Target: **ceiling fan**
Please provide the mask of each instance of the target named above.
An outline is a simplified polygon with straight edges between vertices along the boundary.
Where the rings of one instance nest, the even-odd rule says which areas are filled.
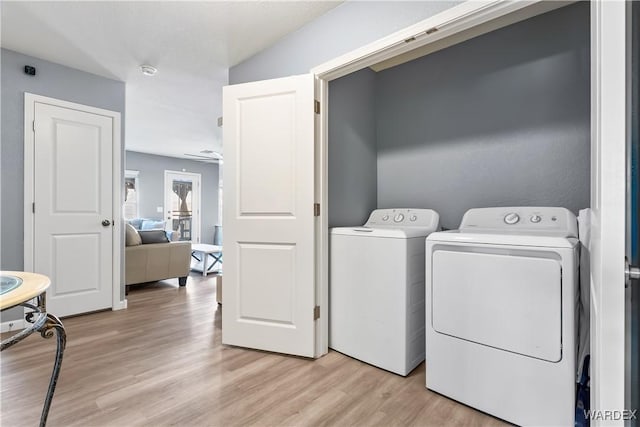
[[[218,162],[222,160],[223,158],[221,154],[220,153],[209,150],[204,150],[199,153],[203,153],[201,154],[197,154],[183,153],[184,156],[193,157],[197,159],[199,159],[203,161],[214,162]]]

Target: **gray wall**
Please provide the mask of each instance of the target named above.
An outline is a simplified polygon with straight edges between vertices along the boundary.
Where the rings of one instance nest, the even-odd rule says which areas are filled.
[[[377,207],[377,180],[375,120],[375,91],[376,73],[368,68],[330,82],[328,150],[328,163],[331,169],[328,179],[328,221],[330,227],[363,224],[372,210]]]
[[[213,244],[214,227],[218,222],[218,185],[219,181],[218,170],[218,164],[214,164],[130,151],[126,151],[125,169],[139,171],[138,182],[139,188],[139,216],[147,218],[162,218],[163,214],[157,213],[156,208],[164,205],[164,171],[168,170],[189,172],[201,174],[201,243]]]
[[[24,227],[23,214],[24,134],[24,93],[27,92],[114,111],[120,112],[124,124],[125,102],[125,83],[112,80],[1,48],[1,103],[0,194],[1,213],[0,236],[1,254],[0,265],[3,270],[23,270],[23,231]],[[31,65],[37,68],[37,75],[32,77],[23,73],[24,65]],[[21,308],[17,315],[3,314],[3,321],[21,317]],[[121,140],[124,146],[124,126]]]
[[[485,35],[403,65],[377,73],[378,206],[382,208],[395,207],[428,207],[440,212],[443,227],[456,228],[467,209],[477,207],[519,205],[564,206],[575,212],[589,206],[590,184],[590,100],[589,3],[578,3]]]
[[[293,33],[285,37],[277,43],[229,70],[229,83],[233,84],[307,73],[314,67],[334,58],[436,14],[463,1],[347,1]]]
[[[462,1],[347,1],[260,53],[229,70],[229,82],[233,84],[306,73],[312,68],[334,58],[436,14],[457,4]],[[330,105],[329,156],[329,224],[333,226],[362,224],[376,205],[375,185],[376,169],[372,87],[374,75],[371,71],[362,71],[357,75],[364,80],[349,76],[331,83]]]

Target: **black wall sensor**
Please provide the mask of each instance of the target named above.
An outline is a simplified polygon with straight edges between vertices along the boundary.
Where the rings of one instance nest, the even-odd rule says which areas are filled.
[[[34,76],[36,75],[36,71],[35,67],[26,65],[28,66],[23,67],[25,68],[24,69],[25,74],[32,76]]]

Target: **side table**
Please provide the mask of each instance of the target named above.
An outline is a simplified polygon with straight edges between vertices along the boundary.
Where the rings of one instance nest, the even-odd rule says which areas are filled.
[[[66,344],[66,333],[62,322],[55,316],[46,312],[46,291],[50,284],[49,278],[43,275],[25,272],[7,271],[0,271],[0,310],[4,311],[17,306],[25,307],[32,310],[25,315],[25,319],[30,325],[18,333],[0,342],[0,352],[21,341],[35,332],[39,332],[43,338],[51,338],[56,332],[57,340],[57,346],[54,367],[46,395],[39,425],[44,427],[46,422],[59,375],[64,351]],[[35,299],[35,305],[28,301]]]

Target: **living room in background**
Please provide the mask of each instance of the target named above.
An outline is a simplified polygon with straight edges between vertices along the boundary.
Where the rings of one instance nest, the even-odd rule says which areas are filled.
[[[178,240],[200,243],[200,188],[201,174],[195,173],[165,170],[165,200],[164,209],[165,217],[168,222],[167,226],[171,229],[177,231],[179,234]]]
[[[128,220],[140,217],[139,216],[139,210],[138,206],[139,190],[138,181],[139,171],[131,170],[125,170],[125,186],[124,190],[125,194],[125,198],[123,212],[124,219]]]

